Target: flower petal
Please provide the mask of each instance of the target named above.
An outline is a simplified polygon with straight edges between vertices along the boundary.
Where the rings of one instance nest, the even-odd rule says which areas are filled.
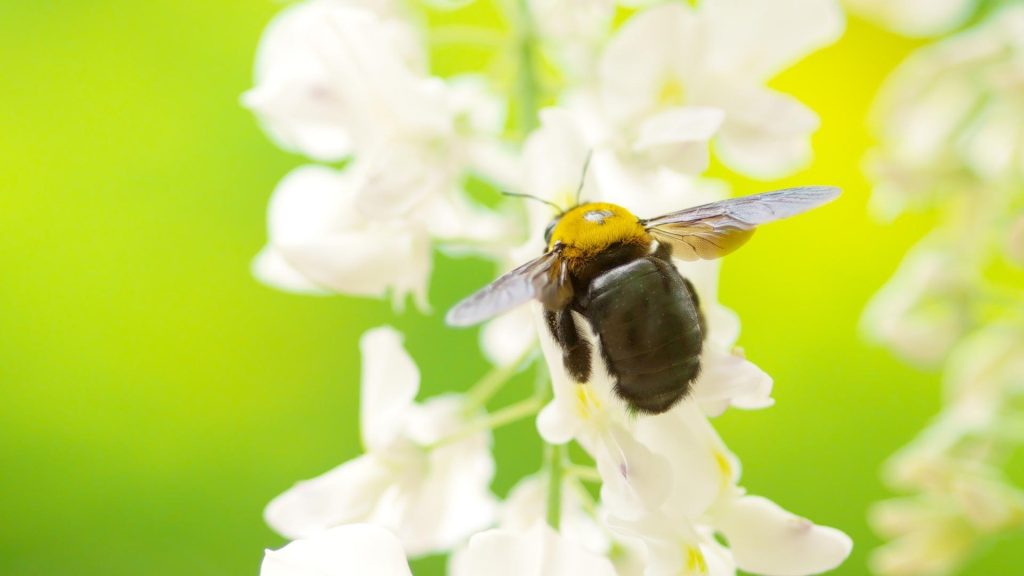
[[[594,517],[585,507],[585,503],[589,503],[592,499],[576,481],[563,481],[562,491],[561,510],[559,533],[565,538],[580,545],[593,552],[605,553],[609,547],[609,540],[605,529],[599,525]],[[516,532],[524,532],[534,525],[545,521],[547,501],[548,479],[545,474],[537,474],[523,479],[511,489],[502,507],[499,528]]]
[[[759,81],[767,80],[783,69],[795,63],[814,50],[832,43],[840,37],[845,26],[843,12],[836,0],[764,0],[753,2],[742,0],[711,0],[701,4],[701,15],[705,17],[710,31],[709,67]]]
[[[671,492],[663,509],[669,511],[673,519],[700,517],[718,497],[722,487],[732,483],[732,476],[724,476],[716,455],[715,440],[707,434],[710,428],[704,415],[691,402],[686,401],[668,412],[638,420],[635,426],[635,437],[654,453],[665,459],[670,467]]]
[[[315,0],[297,4],[283,11],[268,27],[261,41],[256,62],[256,87],[243,96],[243,103],[259,115],[268,132],[284,148],[301,152],[319,160],[337,160],[350,153],[358,141],[378,129],[380,117],[410,116],[402,113],[413,99],[417,71],[424,57],[407,25],[395,19],[382,19],[365,7],[341,0]]]
[[[564,576],[568,574],[585,574],[589,576],[615,576],[614,568],[608,559],[593,553],[565,539],[546,525],[539,523],[524,534],[506,530],[489,530],[476,535],[470,541],[470,545],[463,561],[468,574],[494,576]]]
[[[625,520],[631,520],[658,509],[672,491],[674,477],[668,461],[639,442],[621,426],[611,424],[600,434],[591,439],[584,439],[585,446],[595,459],[602,480],[601,499],[612,515]]]
[[[402,548],[397,538],[385,529],[365,524],[355,524],[337,527],[307,539],[297,540],[278,550],[267,550],[261,568],[260,576],[412,576]]]
[[[292,270],[307,278],[309,283],[343,293],[367,296],[381,296],[390,289],[398,300],[411,291],[421,307],[426,307],[426,285],[430,270],[430,243],[425,230],[416,223],[402,219],[370,221],[354,208],[355,192],[352,174],[318,166],[304,166],[294,170],[281,181],[271,198],[268,214],[270,245]]]
[[[929,36],[952,31],[969,18],[977,4],[976,0],[845,0],[846,7],[862,16],[867,16],[881,24],[902,35],[915,36]]]
[[[395,531],[410,556],[446,551],[464,542],[472,534],[493,524],[497,510],[497,500],[489,488],[494,476],[495,466],[491,450],[491,433],[484,430],[431,449],[423,466],[406,467],[399,481],[400,489],[386,499],[373,519]],[[463,414],[464,402],[461,396],[445,394],[416,407],[408,414],[409,435],[417,443],[437,442],[473,424]]]
[[[723,161],[735,169],[759,178],[771,178],[780,176],[799,168],[807,162],[811,154],[810,136],[818,127],[818,118],[810,109],[792,97],[772,90],[753,85],[736,85],[725,85],[716,89],[714,101],[726,111],[726,120],[716,141],[718,151]]]
[[[708,142],[721,126],[724,119],[724,112],[716,108],[702,107],[676,107],[656,114],[642,123],[637,137],[632,146],[633,151],[641,155],[649,164],[667,167],[679,172],[696,174],[706,170],[708,163]]]
[[[615,123],[631,124],[663,104],[686,104],[686,82],[693,78],[702,63],[704,30],[691,9],[683,4],[666,3],[638,13],[623,25],[609,43],[600,61],[600,73],[602,101],[606,111]]]
[[[362,356],[362,375],[360,411],[363,444],[369,452],[386,449],[402,432],[419,389],[420,377],[418,367],[403,347],[401,334],[391,327],[379,327],[365,332],[360,341]]]
[[[277,289],[299,293],[312,294],[325,294],[329,292],[311,281],[304,275],[289,264],[283,256],[271,246],[267,246],[257,254],[252,263],[252,274],[260,281]]]
[[[540,411],[536,420],[536,427],[542,439],[546,442],[558,445],[564,444],[572,440],[578,433],[583,423],[567,404],[553,399]]]
[[[730,406],[745,409],[759,409],[768,407],[774,404],[771,394],[773,381],[770,376],[737,352],[726,352],[710,346],[703,355],[701,375],[694,385],[694,398],[700,405],[705,414],[712,417],[720,415]]]
[[[848,536],[836,529],[816,525],[808,520],[793,515],[767,499],[754,496],[746,496],[738,499],[719,516],[716,524],[728,541],[738,567],[743,570],[769,576],[800,576],[819,573],[835,568],[846,559],[852,549],[852,541]]]
[[[349,461],[316,478],[299,483],[270,502],[264,512],[265,521],[277,532],[289,538],[300,538],[312,536],[336,525],[366,521],[373,511],[379,497],[389,486],[394,476],[387,466],[372,456],[366,455]]]

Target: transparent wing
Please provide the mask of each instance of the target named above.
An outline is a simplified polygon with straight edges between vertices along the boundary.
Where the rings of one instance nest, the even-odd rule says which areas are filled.
[[[532,299],[537,299],[550,308],[560,308],[567,304],[572,297],[573,292],[566,263],[559,256],[559,251],[551,251],[522,265],[505,274],[460,302],[446,314],[446,323],[453,326],[470,326],[509,310]]]
[[[738,248],[748,240],[758,225],[793,216],[824,204],[836,198],[840,192],[838,188],[810,186],[794,188],[730,199],[694,207],[643,221],[648,232],[658,240],[673,245],[673,257],[684,260],[713,259],[726,255]]]

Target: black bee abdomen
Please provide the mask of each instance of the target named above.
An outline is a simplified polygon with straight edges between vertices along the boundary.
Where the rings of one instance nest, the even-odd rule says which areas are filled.
[[[601,352],[609,372],[616,381],[615,392],[637,412],[655,414],[665,412],[687,395],[700,370],[700,357],[703,339],[703,321],[695,293],[689,282],[684,279],[670,262],[651,255],[610,270],[594,278],[579,304],[581,311],[590,322],[599,339]]]

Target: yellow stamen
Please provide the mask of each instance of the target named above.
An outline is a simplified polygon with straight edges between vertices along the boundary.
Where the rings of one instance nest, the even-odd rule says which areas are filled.
[[[714,456],[716,463],[723,478],[723,483],[727,483],[731,481],[732,477],[732,465],[727,456],[723,452],[716,450]]]
[[[594,393],[592,387],[588,384],[579,384],[576,386],[577,406],[577,410],[581,418],[588,419],[596,413],[601,410],[601,403]]]
[[[686,555],[686,575],[692,575],[707,576],[707,566],[705,558],[699,548],[688,545],[685,547]]]
[[[674,76],[668,76],[663,82],[657,96],[657,103],[659,107],[667,107],[680,106],[686,103],[686,90],[681,80]]]

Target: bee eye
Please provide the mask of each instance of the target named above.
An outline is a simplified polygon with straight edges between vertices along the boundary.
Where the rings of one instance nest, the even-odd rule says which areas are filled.
[[[545,243],[550,244],[552,234],[554,229],[557,225],[561,218],[556,218],[549,223],[546,228],[544,235]]]

